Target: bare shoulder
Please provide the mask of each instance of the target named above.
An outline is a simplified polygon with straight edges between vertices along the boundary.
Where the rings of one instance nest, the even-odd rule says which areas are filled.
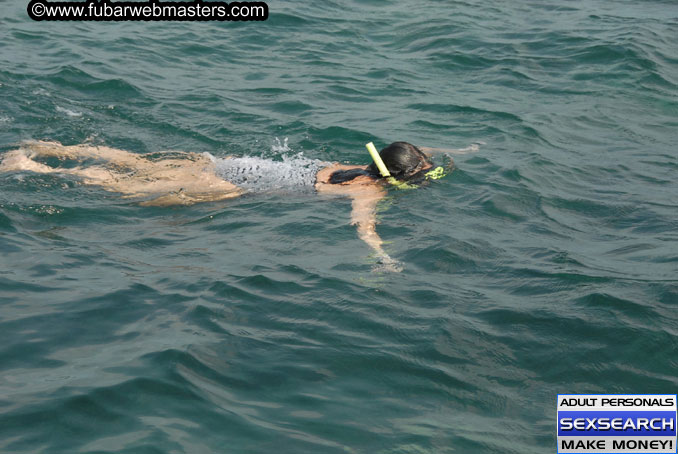
[[[329,183],[330,176],[337,171],[345,170],[364,169],[366,166],[333,164],[320,170],[317,175],[316,189],[319,193],[332,194],[339,194],[354,197],[359,197],[380,196],[385,192],[380,182],[366,175],[361,175],[349,181],[337,184],[333,184]]]
[[[351,165],[346,165],[337,163],[333,163],[327,167],[319,170],[317,174],[316,179],[317,183],[329,184],[329,179],[332,174],[337,171],[344,170],[350,170],[354,169],[363,168],[363,166]]]

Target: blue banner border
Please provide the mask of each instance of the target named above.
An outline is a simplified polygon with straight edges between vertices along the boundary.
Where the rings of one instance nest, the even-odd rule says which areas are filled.
[[[677,408],[676,409],[676,420],[678,423],[678,394],[674,394],[670,393],[660,394],[625,393],[614,394],[588,393],[586,394],[557,394],[556,399],[556,421],[555,428],[556,432],[557,454],[569,454],[567,453],[560,453],[559,449],[560,447],[558,432],[559,423],[558,412],[558,407],[559,397],[564,395],[573,396],[672,396],[676,397]],[[642,453],[638,452],[632,454],[658,454],[655,452],[646,452]],[[673,453],[678,453],[678,442],[674,443],[676,449]],[[608,452],[606,453],[594,453],[597,454],[620,454],[613,452]]]

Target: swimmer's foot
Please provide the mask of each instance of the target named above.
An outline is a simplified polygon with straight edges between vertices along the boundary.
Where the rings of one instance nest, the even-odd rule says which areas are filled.
[[[392,258],[387,254],[385,253],[380,253],[377,257],[377,263],[372,267],[372,272],[389,272],[398,273],[404,270],[404,263]]]
[[[17,150],[13,150],[6,153],[2,156],[2,161],[0,161],[0,172],[25,171],[30,171],[40,173],[50,173],[55,171],[55,169],[32,160],[21,148]]]

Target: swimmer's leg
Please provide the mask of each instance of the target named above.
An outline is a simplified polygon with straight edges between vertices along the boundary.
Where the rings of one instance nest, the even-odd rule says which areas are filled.
[[[69,159],[81,161],[87,159],[102,161],[104,165],[112,166],[116,172],[127,171],[152,171],[185,165],[187,160],[205,165],[213,164],[212,160],[202,154],[184,152],[137,154],[123,150],[102,146],[96,146],[85,144],[65,146],[58,142],[41,141],[25,142],[21,148],[28,157],[53,157],[64,160]]]
[[[190,159],[162,159],[158,161],[152,161],[125,151],[102,147],[91,147],[87,145],[65,146],[55,142],[32,142],[17,150],[10,151],[1,156],[0,171],[29,171],[37,173],[69,174],[80,177],[83,184],[100,186],[106,190],[120,193],[125,197],[144,197],[160,195],[154,199],[143,203],[145,205],[189,205],[201,202],[222,200],[238,196],[243,193],[236,186],[220,178],[214,171],[214,164],[206,157],[192,153],[183,153]],[[109,161],[102,165],[68,168],[52,167],[32,160],[36,156],[53,157],[70,159],[99,158]]]
[[[25,171],[29,171],[39,173],[50,173],[55,172],[58,170],[46,165],[36,162],[22,149],[12,150],[4,154],[0,163],[0,172]]]
[[[65,169],[65,168],[56,168],[34,161],[30,152],[23,149],[12,150],[4,154],[0,163],[0,172],[27,171],[44,174],[56,173],[74,175],[82,178],[85,184],[90,184],[103,185],[112,181],[118,181],[124,176],[99,166],[93,166],[85,168],[79,167]]]
[[[237,197],[242,194],[242,191],[236,190],[228,192],[217,192],[195,193],[191,193],[181,189],[179,191],[175,191],[155,198],[147,201],[141,202],[140,205],[145,206],[163,206],[186,205],[191,205],[203,202],[212,202],[224,200]]]
[[[22,147],[30,157],[53,157],[61,159],[69,159],[78,160],[91,159],[102,160],[115,165],[126,166],[135,166],[141,162],[148,161],[139,155],[126,151],[103,146],[96,146],[85,144],[66,146],[58,142],[39,141],[22,143]]]

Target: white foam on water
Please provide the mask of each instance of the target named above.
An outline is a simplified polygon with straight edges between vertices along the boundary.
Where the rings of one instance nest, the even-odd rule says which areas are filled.
[[[284,138],[282,144],[278,137],[275,137],[275,141],[274,142],[271,146],[271,151],[274,153],[278,153],[283,154],[288,153],[294,151],[289,148],[288,143],[288,138],[286,137]]]
[[[322,168],[328,166],[329,162],[304,157],[302,152],[291,154],[293,150],[289,148],[287,138],[281,143],[277,137],[271,148],[271,152],[279,156],[279,160],[271,158],[249,156],[228,158],[216,158],[212,155],[206,154],[212,159],[216,166],[216,170],[220,177],[242,188],[252,192],[265,192],[287,190],[312,189],[314,186],[317,172]]]
[[[70,117],[81,117],[83,114],[79,112],[74,111],[58,106],[56,106],[56,111],[62,113],[63,113]]]

